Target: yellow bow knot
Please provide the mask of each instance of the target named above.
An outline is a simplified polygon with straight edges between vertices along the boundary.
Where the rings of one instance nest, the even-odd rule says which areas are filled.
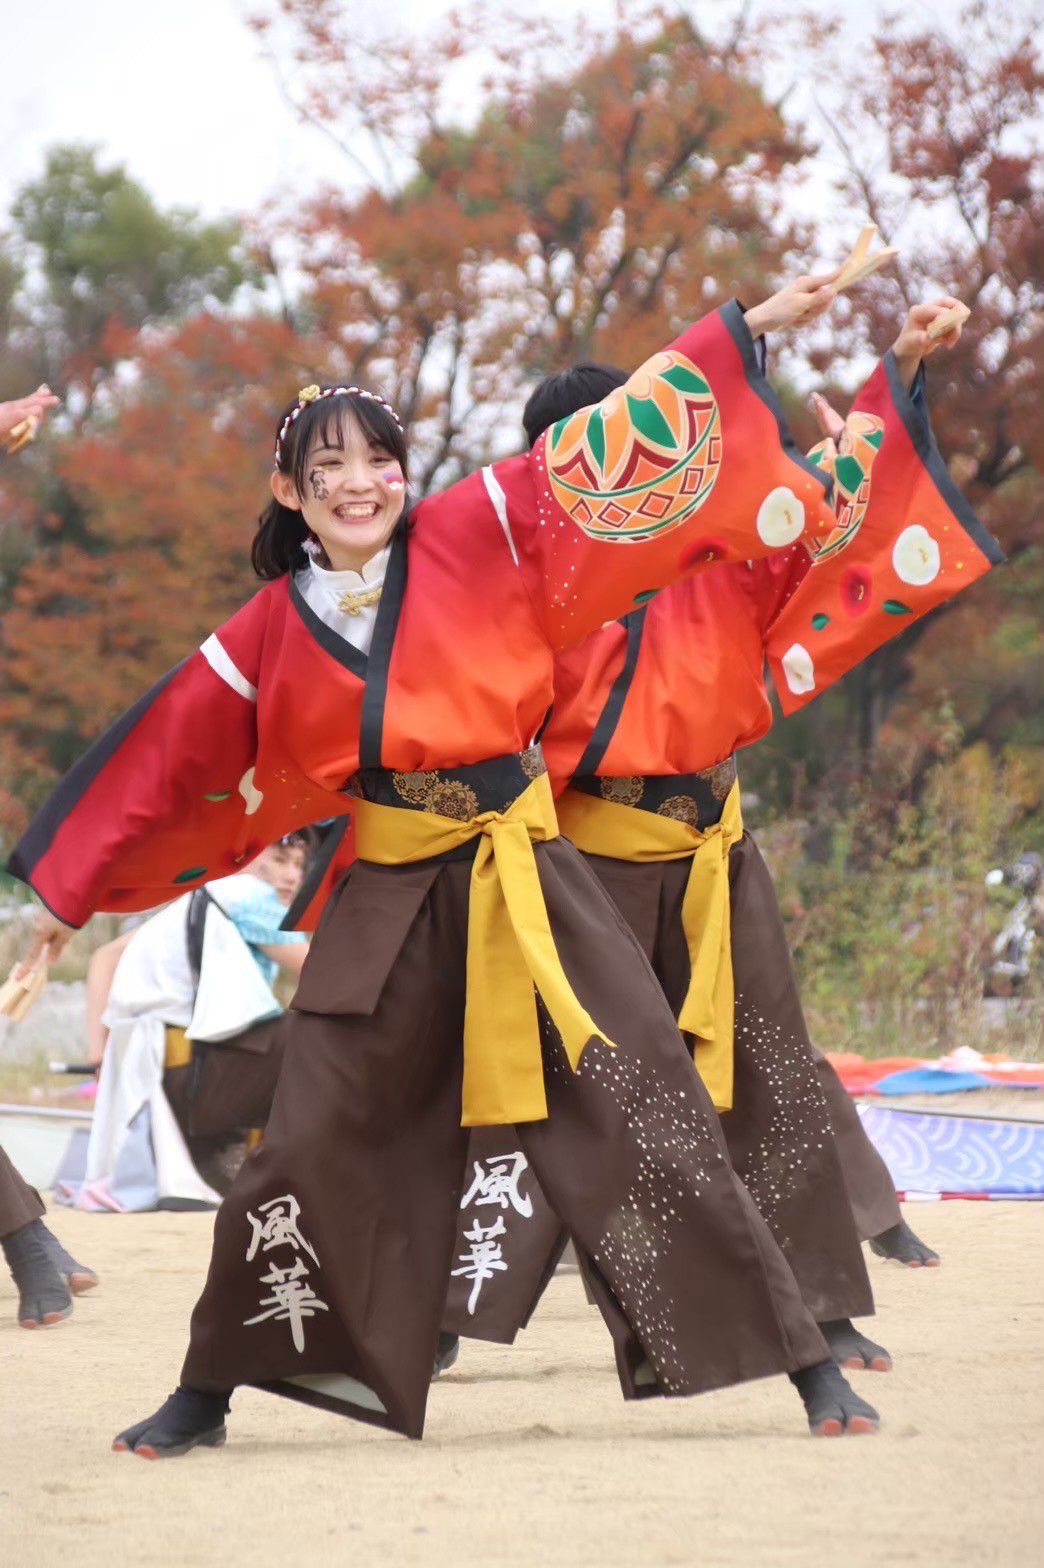
[[[682,922],[690,958],[690,982],[678,1019],[680,1029],[693,1036],[694,1061],[716,1108],[721,1111],[732,1107],[734,1070],[734,982],[732,962],[729,850],[744,834],[738,782],[732,785],[719,822],[702,831],[678,819],[628,806],[570,789],[557,802],[560,828],[582,852],[635,862],[661,862],[692,857],[682,908]]]
[[[432,858],[481,836],[472,866],[469,900],[462,1126],[497,1125],[547,1118],[537,1000],[538,993],[560,1036],[572,1069],[576,1070],[585,1045],[594,1037],[613,1045],[575,997],[556,950],[532,846],[559,836],[554,803],[547,775],[541,773],[505,811],[482,812],[463,822],[423,810],[407,810],[359,800],[354,807],[358,858],[392,866]]]

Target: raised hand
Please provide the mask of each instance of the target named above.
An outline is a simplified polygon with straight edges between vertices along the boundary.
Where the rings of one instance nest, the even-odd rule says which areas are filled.
[[[940,296],[932,302],[913,306],[908,313],[898,337],[893,345],[893,351],[902,380],[908,389],[912,385],[921,362],[940,349],[951,349],[959,340],[963,328],[960,322],[938,337],[929,337],[928,329],[937,318],[961,306],[961,302],[952,296]]]
[[[844,431],[845,425],[844,420],[821,394],[813,393],[810,400],[814,414],[823,436],[838,444]]]
[[[31,420],[34,428],[44,417],[49,410],[58,405],[60,400],[50,390],[45,383],[25,397],[7,402],[0,403],[0,443],[6,443],[19,427]]]
[[[767,300],[745,313],[745,322],[754,337],[794,326],[807,324],[825,313],[836,298],[836,292],[832,286],[840,274],[840,267],[829,272],[800,275]]]

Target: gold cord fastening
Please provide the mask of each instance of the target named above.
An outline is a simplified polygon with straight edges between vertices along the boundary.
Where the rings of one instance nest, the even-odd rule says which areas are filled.
[[[347,591],[338,598],[338,608],[341,612],[350,616],[360,615],[365,609],[378,605],[382,595],[382,585],[360,591]]]

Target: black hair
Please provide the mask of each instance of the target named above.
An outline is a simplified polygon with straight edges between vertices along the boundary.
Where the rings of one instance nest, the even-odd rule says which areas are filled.
[[[601,402],[612,391],[630,379],[627,373],[615,367],[591,362],[584,362],[563,371],[552,373],[541,380],[531,394],[523,410],[522,421],[529,447],[533,446],[540,435],[551,425],[579,410]]]
[[[370,397],[348,394],[334,394],[306,404],[281,440],[278,472],[291,477],[298,495],[304,497],[308,453],[318,445],[344,449],[344,419],[352,419],[359,426],[370,445],[387,450],[399,464],[408,483],[408,455],[405,435],[387,408]],[[283,505],[273,496],[260,514],[251,552],[252,567],[258,576],[269,581],[304,566],[307,558],[304,547],[309,531],[301,512]],[[281,430],[288,415],[297,405],[297,399],[281,412],[277,429]]]
[[[320,842],[320,835],[318,829],[312,826],[306,826],[292,831],[275,842],[272,848],[300,849],[304,851],[305,866],[311,861]]]

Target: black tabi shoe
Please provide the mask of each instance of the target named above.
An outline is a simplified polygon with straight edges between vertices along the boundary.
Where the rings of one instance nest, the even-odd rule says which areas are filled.
[[[142,1458],[152,1460],[179,1456],[198,1446],[221,1447],[226,1441],[225,1416],[229,1410],[230,1394],[196,1389],[179,1386],[154,1415],[119,1433],[112,1443],[113,1452],[131,1452]]]
[[[80,1264],[68,1253],[59,1240],[41,1221],[44,1244],[57,1270],[65,1281],[72,1295],[81,1295],[95,1288],[98,1283],[98,1276],[90,1269]]]
[[[790,1380],[797,1389],[804,1404],[811,1433],[816,1436],[864,1435],[877,1433],[880,1423],[878,1412],[851,1389],[838,1367],[831,1362],[825,1362],[789,1375]]]
[[[36,1220],[3,1238],[2,1248],[19,1292],[18,1320],[22,1327],[30,1329],[56,1325],[69,1317],[73,1309],[72,1296],[55,1263],[46,1244],[46,1229],[40,1220]]]
[[[871,1238],[869,1244],[875,1255],[888,1260],[893,1260],[909,1267],[939,1267],[941,1262],[939,1255],[924,1243],[905,1221],[901,1220],[899,1224],[888,1229]]]
[[[455,1364],[459,1356],[460,1337],[451,1333],[440,1332],[438,1343],[438,1348],[434,1362],[432,1377],[433,1381]]]
[[[882,1347],[860,1333],[850,1319],[823,1321],[818,1326],[826,1341],[835,1364],[845,1369],[884,1372],[892,1370],[893,1363],[890,1354]]]

